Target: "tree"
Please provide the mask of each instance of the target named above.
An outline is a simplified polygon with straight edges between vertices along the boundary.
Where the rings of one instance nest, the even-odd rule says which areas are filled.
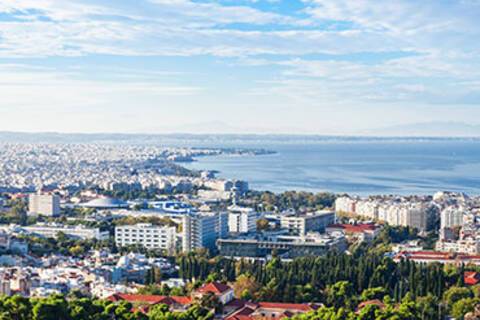
[[[444,301],[447,305],[449,309],[450,310],[455,303],[460,300],[473,297],[473,295],[470,289],[469,288],[461,287],[457,287],[455,286],[450,288],[445,292],[444,297]]]
[[[3,297],[1,301],[2,307],[1,309],[5,311],[6,318],[14,320],[27,320],[31,318],[30,309],[31,311],[31,304],[28,298],[23,297],[19,295],[15,295],[10,297]]]
[[[332,285],[327,286],[326,291],[326,302],[329,306],[333,306],[337,308],[346,306],[351,307],[350,301],[349,297],[351,297],[353,292],[351,284],[347,281],[339,281]]]
[[[361,300],[364,301],[375,299],[377,299],[382,300],[383,298],[386,294],[386,290],[382,287],[375,287],[373,288],[369,288],[363,291],[361,295]]]
[[[260,288],[260,285],[256,282],[254,277],[248,274],[243,274],[238,277],[233,286],[235,296],[238,298],[249,300],[254,298],[256,293],[257,293]]]
[[[466,313],[471,312],[473,311],[475,307],[480,301],[478,298],[462,298],[454,303],[451,308],[451,315],[457,319],[463,319],[463,317]]]
[[[257,230],[260,231],[268,230],[269,228],[269,221],[267,219],[263,218],[259,219],[258,219],[256,223],[257,227]]]
[[[60,295],[53,295],[45,299],[40,299],[35,301],[32,311],[33,315],[32,320],[69,320],[69,316],[68,307],[67,303],[64,297]]]

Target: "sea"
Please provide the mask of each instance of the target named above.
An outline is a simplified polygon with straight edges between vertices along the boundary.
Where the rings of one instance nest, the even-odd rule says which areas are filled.
[[[349,137],[339,136],[230,134],[226,135],[204,134],[92,134],[20,133],[0,132],[0,141],[12,141],[34,143],[38,142],[67,143],[100,143],[149,144],[176,147],[262,149],[275,152],[267,155],[246,155],[238,156],[228,155],[200,157],[193,163],[180,163],[190,169],[201,170],[217,170],[219,177],[247,180],[250,184],[251,189],[279,192],[291,190],[343,193],[358,195],[396,194],[400,195],[419,194],[430,195],[438,191],[463,192],[470,195],[480,195],[480,138],[384,137]]]
[[[185,164],[186,168],[198,170],[217,170],[220,177],[247,180],[251,189],[278,192],[293,190],[342,193],[361,196],[383,194],[396,194],[400,195],[417,194],[433,194],[438,191],[449,191],[462,192],[472,195],[480,195],[480,139],[444,138],[329,138],[282,137],[268,138],[257,137],[253,139],[219,139],[189,142],[193,147],[256,148],[268,149],[276,153],[265,155],[246,155],[238,156],[224,155],[198,158],[195,162]]]

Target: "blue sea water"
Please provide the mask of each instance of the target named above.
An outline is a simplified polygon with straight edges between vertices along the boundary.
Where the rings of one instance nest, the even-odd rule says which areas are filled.
[[[480,194],[480,139],[350,139],[288,140],[257,139],[253,141],[221,141],[195,142],[193,146],[224,147],[263,148],[276,151],[273,155],[250,156],[225,156],[203,157],[192,163],[187,165],[188,168],[202,170],[218,170],[221,177],[243,179],[249,181],[252,189],[279,192],[287,190],[303,190],[317,192],[324,191],[362,195],[377,194],[431,194],[440,190],[458,191],[473,195]]]

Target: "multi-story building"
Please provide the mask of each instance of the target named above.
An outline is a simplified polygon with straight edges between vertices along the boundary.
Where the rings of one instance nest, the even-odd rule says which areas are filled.
[[[422,204],[417,203],[401,209],[400,214],[399,221],[399,225],[404,226],[409,226],[415,228],[419,230],[426,230],[428,222],[428,208]]]
[[[228,209],[228,229],[230,233],[242,233],[255,232],[256,230],[257,213],[254,209],[250,208],[243,207],[237,206],[230,206]]]
[[[336,212],[343,212],[364,217],[369,219],[383,221],[391,225],[408,226],[422,230],[426,230],[432,227],[435,218],[438,214],[438,208],[431,203],[431,199],[427,197],[403,197],[385,196],[371,197],[363,199],[344,196],[336,199]]]
[[[450,241],[443,241],[441,240],[436,242],[435,250],[442,252],[450,252],[461,253],[472,254],[476,255],[480,253],[480,242],[475,239],[462,239],[464,240]]]
[[[311,213],[303,214],[289,214],[281,217],[280,222],[281,227],[289,230],[289,232],[295,234],[304,235],[310,231],[319,232],[323,232],[328,225],[335,223],[335,211],[319,211]]]
[[[158,250],[156,249],[166,250],[170,253],[174,253],[176,246],[176,228],[172,226],[157,226],[147,223],[141,223],[134,225],[124,225],[115,227],[115,242],[117,246],[121,247],[133,245],[139,245],[151,250]]]
[[[338,197],[335,202],[335,208],[336,212],[352,213],[356,213],[356,207],[357,203],[356,199],[346,196],[342,196],[344,197]]]
[[[60,200],[59,196],[51,194],[29,194],[29,214],[34,215],[59,216],[60,212]]]
[[[195,213],[188,214],[183,217],[182,244],[183,251],[187,252],[202,248],[206,248],[210,250],[214,250],[216,241],[225,232],[227,220],[224,213],[214,212],[201,212]]]
[[[463,225],[464,221],[464,214],[466,214],[466,212],[461,208],[450,206],[441,211],[440,216],[441,229],[442,228],[450,228]]]
[[[62,233],[69,237],[81,239],[87,239],[108,240],[109,236],[109,231],[103,231],[98,228],[90,228],[83,226],[79,225],[75,226],[70,226],[55,224],[47,224],[39,223],[35,225],[20,227],[24,231],[44,237],[49,238],[57,238],[58,234]]]
[[[303,256],[315,256],[322,255],[331,250],[335,250],[342,252],[347,249],[347,244],[345,236],[342,232],[335,232],[330,234],[309,233],[305,235],[298,236],[282,234],[266,234],[254,236],[252,235],[217,240],[217,244],[221,255],[228,257],[241,257],[264,258],[275,253],[284,258],[293,258]]]

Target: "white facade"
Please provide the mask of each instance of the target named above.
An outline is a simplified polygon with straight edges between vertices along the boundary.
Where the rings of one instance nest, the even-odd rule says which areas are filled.
[[[436,251],[447,252],[465,253],[470,254],[480,254],[480,242],[475,239],[464,239],[466,240],[448,241],[437,241],[435,248]]]
[[[237,206],[232,206],[228,208],[228,229],[230,233],[242,233],[255,232],[256,230],[257,213],[254,209]]]
[[[450,228],[463,225],[464,219],[464,210],[460,208],[451,207],[447,207],[447,208],[441,211],[440,218],[441,228]]]
[[[146,223],[141,224],[118,226],[115,229],[115,241],[116,245],[122,247],[132,245],[139,245],[149,249],[160,249],[167,250],[170,252],[174,252],[176,245],[176,227],[158,226]]]
[[[56,238],[58,235],[58,233],[63,233],[68,236],[81,239],[87,239],[108,240],[109,236],[109,231],[102,231],[98,228],[89,228],[81,226],[67,226],[59,225],[37,224],[37,225],[21,227],[21,228],[29,233],[40,235],[44,237],[51,238]]]
[[[29,214],[34,215],[59,216],[60,212],[60,200],[59,196],[55,195],[45,194],[30,194],[29,199]]]
[[[429,202],[424,202],[416,200],[409,200],[394,198],[369,198],[363,199],[344,196],[336,199],[335,206],[336,212],[344,212],[376,220],[383,221],[394,226],[409,226],[420,230],[424,230],[428,228],[429,215],[433,213]]]
[[[224,232],[227,227],[227,220],[223,212],[202,212],[198,213],[194,213],[183,216],[182,245],[182,251],[187,252],[202,248],[206,248],[211,250],[215,249],[216,241]]]
[[[333,211],[324,210],[300,215],[294,214],[285,215],[280,218],[280,224],[282,228],[287,229],[292,233],[302,235],[304,235],[311,231],[316,232],[321,232],[325,231],[326,227],[331,224],[335,223],[335,212]]]

